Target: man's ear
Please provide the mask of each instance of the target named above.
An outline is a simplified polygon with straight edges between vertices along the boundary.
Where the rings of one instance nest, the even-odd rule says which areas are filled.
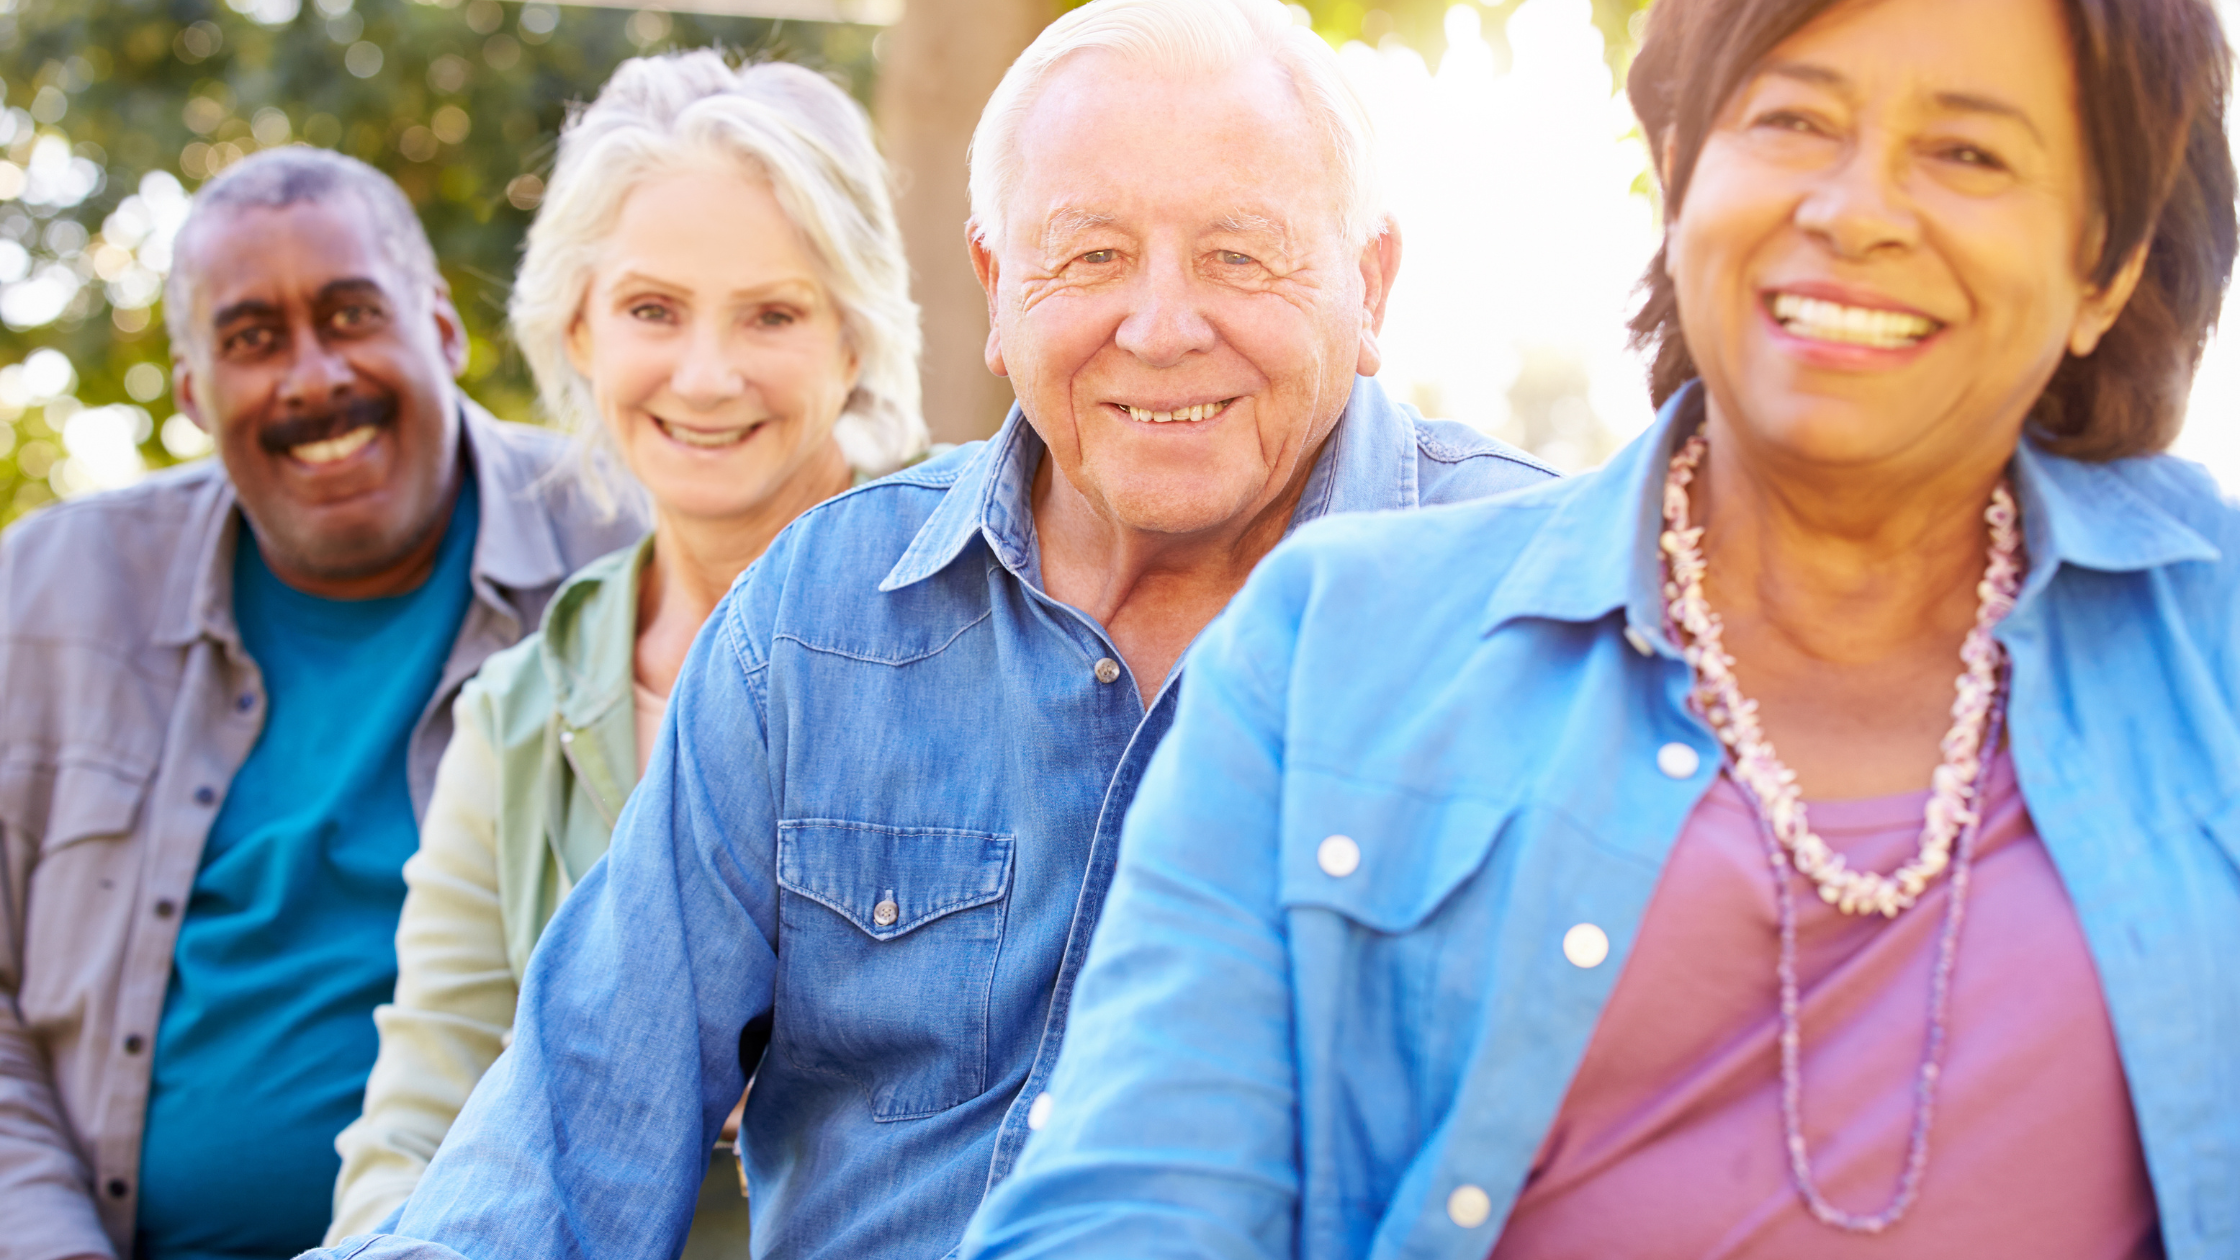
[[[1003,359],[996,299],[999,279],[999,262],[984,237],[977,223],[968,222],[966,229],[968,250],[976,276],[983,289],[987,301],[988,335],[984,351],[984,359],[990,371],[1000,377],[1008,377],[1008,371]]]
[[[206,416],[199,395],[199,381],[190,361],[184,354],[174,351],[172,358],[172,394],[180,412],[206,434],[214,435],[211,422]]]
[[[2069,353],[2081,358],[2089,356],[2119,316],[2141,280],[2150,242],[2142,242],[2129,253],[2117,274],[2107,284],[2087,293],[2073,322],[2068,341]]]
[[[1373,376],[1381,369],[1382,353],[1377,338],[1388,308],[1390,293],[1398,272],[1402,255],[1402,239],[1397,220],[1387,213],[1382,218],[1376,233],[1362,248],[1359,263],[1364,287],[1359,350],[1356,369],[1358,375]]]
[[[440,349],[454,381],[462,375],[468,363],[470,345],[463,323],[454,306],[447,285],[440,282],[434,287],[430,300],[431,313],[435,323]]]

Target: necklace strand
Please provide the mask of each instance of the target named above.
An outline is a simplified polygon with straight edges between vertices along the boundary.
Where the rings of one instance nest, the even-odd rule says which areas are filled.
[[[2019,537],[2011,492],[2002,480],[1985,515],[1992,539],[1975,623],[1964,645],[1952,717],[1925,818],[1920,854],[1892,877],[1852,871],[1809,829],[1794,773],[1781,763],[1757,724],[1755,704],[1742,696],[1721,640],[1722,625],[1703,596],[1702,528],[1688,529],[1688,487],[1707,447],[1699,431],[1673,456],[1665,491],[1666,529],[1660,541],[1667,565],[1666,600],[1668,627],[1682,643],[1697,682],[1691,697],[1725,745],[1727,771],[1754,806],[1775,884],[1778,904],[1781,1100],[1786,1155],[1799,1193],[1816,1220],[1851,1233],[1880,1234],[1908,1214],[1923,1184],[1947,1029],[1950,986],[1993,755],[2002,732],[2003,653],[1990,632],[2012,606],[2020,576]],[[1951,887],[1932,977],[1924,1053],[1915,1078],[1915,1115],[1904,1169],[1891,1203],[1874,1215],[1850,1213],[1828,1201],[1813,1176],[1802,1121],[1801,1017],[1796,961],[1796,906],[1788,872],[1793,865],[1813,880],[1823,900],[1849,914],[1879,912],[1890,918],[1915,903],[1929,881],[1950,866]]]
[[[1948,868],[1956,834],[1973,818],[1974,784],[1988,715],[1996,694],[2001,651],[1991,632],[2012,607],[2020,576],[2019,533],[2012,495],[2002,480],[1984,514],[1992,536],[1986,570],[1977,588],[1980,608],[1961,650],[1964,669],[1955,684],[1951,726],[1942,741],[1942,761],[1935,771],[1918,854],[1890,875],[1853,869],[1811,829],[1794,773],[1781,762],[1759,725],[1756,703],[1741,695],[1734,660],[1723,646],[1723,622],[1709,607],[1702,584],[1708,565],[1701,550],[1702,526],[1688,527],[1689,486],[1708,446],[1701,432],[1691,435],[1672,459],[1664,494],[1665,529],[1659,538],[1668,573],[1664,588],[1667,612],[1696,680],[1695,701],[1731,755],[1734,778],[1749,790],[1798,871],[1814,882],[1821,899],[1847,914],[1880,913],[1890,918],[1914,904],[1931,880]]]

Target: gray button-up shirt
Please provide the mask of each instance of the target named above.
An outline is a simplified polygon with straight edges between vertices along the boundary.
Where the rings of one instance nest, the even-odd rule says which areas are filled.
[[[0,540],[0,1260],[130,1253],[153,1036],[163,1007],[179,924],[217,807],[261,732],[266,706],[260,672],[242,645],[232,610],[232,556],[243,525],[233,488],[214,459],[156,476],[130,489],[68,502],[23,521]],[[499,421],[463,402],[463,440],[482,506],[471,572],[473,601],[408,747],[410,786],[416,812],[425,809],[459,687],[487,657],[535,628],[546,600],[571,570],[643,533],[643,519],[629,508],[604,518],[564,467],[565,443],[552,433]]]

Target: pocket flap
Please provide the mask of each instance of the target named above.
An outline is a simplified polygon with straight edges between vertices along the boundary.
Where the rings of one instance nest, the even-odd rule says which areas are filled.
[[[1507,804],[1471,796],[1426,793],[1388,783],[1364,781],[1333,772],[1293,766],[1285,778],[1281,896],[1285,906],[1327,908],[1376,931],[1391,933],[1413,929],[1433,914],[1458,887],[1481,869],[1512,808]]]
[[[38,838],[42,855],[82,841],[124,835],[133,827],[150,776],[97,762],[67,761],[60,765],[15,762],[0,770],[0,795],[19,804],[25,816],[4,819],[7,826]]]
[[[1012,863],[1012,836],[941,828],[901,828],[845,821],[811,819],[779,823],[778,880],[782,887],[833,909],[875,940],[889,940],[950,914],[997,900],[1005,894]]]

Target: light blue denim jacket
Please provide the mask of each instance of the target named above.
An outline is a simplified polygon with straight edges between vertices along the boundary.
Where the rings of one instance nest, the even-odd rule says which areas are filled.
[[[1175,728],[1150,765],[1125,828],[1106,918],[1089,954],[1043,1127],[972,1225],[966,1256],[1482,1259],[1493,1245],[1629,953],[1670,845],[1720,766],[1716,741],[1685,705],[1689,672],[1661,630],[1657,545],[1664,466],[1700,406],[1692,389],[1603,471],[1483,503],[1315,524],[1275,551],[1193,650]],[[2011,746],[2025,800],[2083,924],[2119,1042],[2171,1258],[2240,1256],[2240,635],[2240,519],[2198,467],[2164,456],[2088,466],[2024,446],[2012,461],[2031,565],[2017,607],[1997,631],[2012,657]],[[1608,933],[1608,960],[1586,969],[1565,960],[1563,935],[1583,922]],[[1359,867],[1317,861],[1331,835],[1355,841]]]
[[[847,493],[804,514],[740,580],[696,640],[677,685],[649,769],[620,817],[611,851],[562,905],[529,964],[511,1046],[476,1089],[390,1233],[335,1249],[368,1257],[672,1257],[688,1223],[710,1144],[760,1058],[742,1132],[757,1256],[930,1260],[952,1250],[990,1182],[1007,1174],[1064,1031],[1070,989],[1109,884],[1121,816],[1173,709],[1173,677],[1147,711],[1127,670],[1100,682],[1096,664],[1121,655],[1091,618],[1044,595],[1028,492],[1045,448],[1016,411],[996,437]],[[1423,421],[1364,378],[1314,468],[1295,518],[1461,500],[1546,480],[1538,464],[1457,424]]]

